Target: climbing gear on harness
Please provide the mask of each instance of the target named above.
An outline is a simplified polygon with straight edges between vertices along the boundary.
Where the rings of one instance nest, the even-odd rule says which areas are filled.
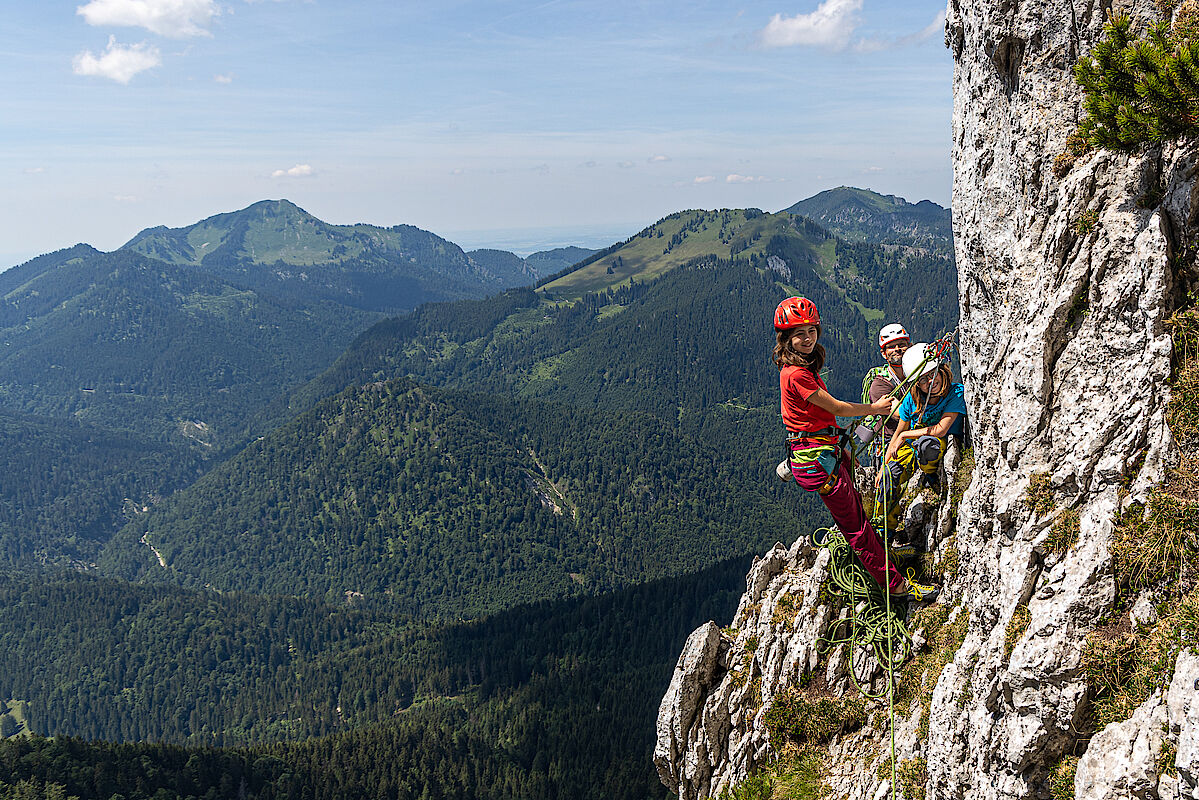
[[[881,328],[879,335],[879,346],[880,350],[890,343],[902,339],[910,339],[906,330],[900,324],[889,324]]]
[[[834,491],[839,482],[839,469],[849,443],[849,435],[846,430],[836,426],[829,426],[816,431],[788,432],[787,439],[790,450],[789,461],[801,463],[816,463],[826,475],[824,483],[816,489],[818,495],[825,496]],[[776,470],[782,478],[782,464]]]
[[[791,297],[782,301],[776,309],[774,325],[777,330],[785,330],[802,325],[820,325],[819,313],[814,303],[809,299],[802,297]]]
[[[776,466],[776,473],[781,481],[785,482],[794,480],[794,476],[790,467],[790,458],[785,459]]]
[[[877,436],[885,426],[878,424],[883,418],[880,414],[864,417],[854,430],[854,435],[859,449],[869,447],[868,453],[872,458],[876,459],[881,457],[885,443],[882,437]],[[865,404],[870,402],[869,395],[869,390],[875,379],[881,377],[896,382],[896,377],[887,365],[872,367],[864,376],[862,387],[861,402]]]

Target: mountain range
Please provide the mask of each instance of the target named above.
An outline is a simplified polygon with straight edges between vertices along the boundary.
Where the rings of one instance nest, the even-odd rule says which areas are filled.
[[[812,528],[823,509],[770,477],[780,453],[770,317],[780,297],[802,292],[822,309],[833,394],[852,398],[875,355],[873,336],[884,319],[902,320],[919,336],[935,337],[956,322],[956,273],[945,243],[934,247],[887,217],[904,207],[877,203],[879,242],[857,241],[803,216],[746,209],[679,212],[600,252],[570,249],[522,258],[500,251],[468,252],[413,227],[328,226],[285,201],[267,201],[181,229],[149,229],[112,254],[79,245],[0,274],[0,436],[11,442],[0,500],[0,554],[16,581],[0,588],[15,604],[56,604],[72,612],[0,614],[0,639],[13,649],[0,689],[0,727],[45,734],[247,744],[324,735],[344,737],[269,751],[282,767],[268,781],[286,781],[326,747],[404,765],[400,779],[453,796],[661,796],[648,765],[647,703],[667,677],[681,636],[709,606],[665,603],[681,590],[705,598],[705,572]],[[624,679],[637,700],[611,709],[615,644],[629,626],[666,644]],[[440,754],[448,737],[473,747],[480,775],[446,777],[443,760],[405,760],[421,748]],[[471,649],[426,659],[428,642],[461,638],[460,624],[490,631]],[[589,765],[571,739],[601,718],[602,734],[586,737],[612,766]],[[594,595],[616,597],[648,587],[643,603],[608,606],[600,635]],[[28,669],[31,660],[61,665],[63,679],[47,682]],[[236,755],[207,754],[218,776]],[[94,748],[86,758],[121,759],[119,752]],[[562,641],[538,642],[536,630],[557,630]],[[386,663],[397,684],[370,678]]]
[[[833,231],[848,241],[876,243],[903,243],[942,252],[951,252],[953,244],[951,211],[927,200],[912,204],[897,196],[879,194],[866,190],[844,186],[824,191],[788,207],[785,211],[806,217]]]

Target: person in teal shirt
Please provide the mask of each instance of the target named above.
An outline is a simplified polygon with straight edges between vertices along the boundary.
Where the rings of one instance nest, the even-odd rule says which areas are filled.
[[[924,475],[922,484],[940,491],[939,466],[946,450],[948,435],[962,436],[966,408],[963,384],[955,382],[951,367],[938,359],[926,359],[928,344],[920,343],[912,346],[904,355],[904,372],[910,376],[919,374],[914,386],[897,410],[899,422],[884,454],[876,502],[876,527],[893,534],[900,530],[900,506],[904,487],[918,466]]]

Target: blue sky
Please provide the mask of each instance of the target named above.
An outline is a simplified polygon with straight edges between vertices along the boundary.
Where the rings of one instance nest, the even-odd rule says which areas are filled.
[[[758,207],[774,211],[828,187],[847,184],[948,205],[950,193],[951,58],[942,41],[943,3],[935,0],[775,0],[738,3],[691,2],[409,2],[264,0],[91,0],[81,3],[9,2],[0,11],[0,68],[4,76],[0,163],[4,184],[0,214],[0,267],[80,241],[113,250],[145,226],[181,226],[267,198],[287,197],[329,223],[414,224],[469,246],[572,239],[598,247],[682,208]]]

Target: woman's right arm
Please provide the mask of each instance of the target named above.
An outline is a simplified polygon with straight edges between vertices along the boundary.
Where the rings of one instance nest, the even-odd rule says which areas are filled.
[[[898,401],[890,398],[885,397],[871,404],[859,403],[850,403],[836,399],[824,389],[818,389],[806,398],[811,403],[837,416],[850,417],[858,417],[873,414],[888,414],[898,405]]]

